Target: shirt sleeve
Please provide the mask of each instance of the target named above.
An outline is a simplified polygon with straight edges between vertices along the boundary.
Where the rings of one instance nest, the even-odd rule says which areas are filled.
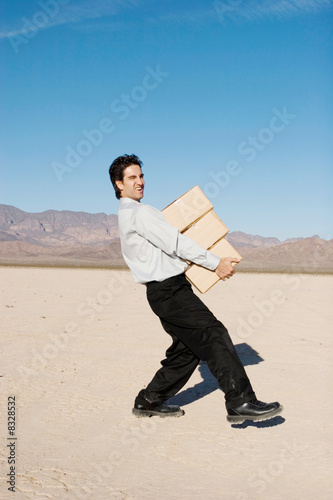
[[[191,239],[180,233],[178,229],[168,223],[163,214],[158,210],[148,205],[139,205],[133,212],[131,220],[132,229],[159,249],[171,256],[177,256],[185,260],[187,260],[211,270],[215,270],[220,262],[220,258],[206,250]]]

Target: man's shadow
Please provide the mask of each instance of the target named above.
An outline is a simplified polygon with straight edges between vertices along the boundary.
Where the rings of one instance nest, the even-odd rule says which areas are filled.
[[[180,406],[185,406],[194,402],[217,390],[221,390],[216,378],[211,373],[206,363],[204,362],[200,362],[199,371],[203,379],[201,382],[179,393],[168,400],[168,403]],[[265,360],[252,347],[245,343],[242,343],[235,346],[238,355],[244,366],[255,365]],[[277,417],[261,422],[246,421],[241,424],[233,424],[232,427],[237,428],[244,428],[248,426],[253,426],[262,428],[275,426],[282,423],[286,420],[278,415]]]

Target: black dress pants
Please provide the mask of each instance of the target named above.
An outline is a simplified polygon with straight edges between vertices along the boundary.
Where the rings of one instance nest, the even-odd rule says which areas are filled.
[[[255,398],[255,395],[245,371],[226,328],[215,317],[202,301],[194,294],[191,285],[183,274],[158,282],[154,281],[147,283],[147,299],[154,313],[159,317],[163,327],[172,339],[172,344],[166,352],[166,358],[161,362],[162,366],[157,372],[152,380],[142,392],[152,402],[163,402],[176,394],[187,382],[197,366],[200,360],[206,361],[211,372],[216,378],[225,395],[227,409],[242,404]]]

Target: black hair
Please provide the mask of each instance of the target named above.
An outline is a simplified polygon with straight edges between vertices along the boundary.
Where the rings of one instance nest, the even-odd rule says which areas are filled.
[[[115,181],[123,181],[124,170],[131,165],[138,165],[141,169],[143,163],[136,155],[132,154],[130,155],[126,154],[116,158],[112,163],[109,170],[110,179],[115,191],[116,198],[120,200],[121,193]]]

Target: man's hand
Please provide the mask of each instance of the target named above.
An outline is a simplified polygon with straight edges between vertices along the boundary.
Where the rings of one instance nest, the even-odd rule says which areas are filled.
[[[234,267],[233,267],[232,263],[237,263],[241,260],[235,257],[228,257],[226,258],[221,258],[220,262],[215,271],[219,278],[223,280],[228,279],[235,273]]]

